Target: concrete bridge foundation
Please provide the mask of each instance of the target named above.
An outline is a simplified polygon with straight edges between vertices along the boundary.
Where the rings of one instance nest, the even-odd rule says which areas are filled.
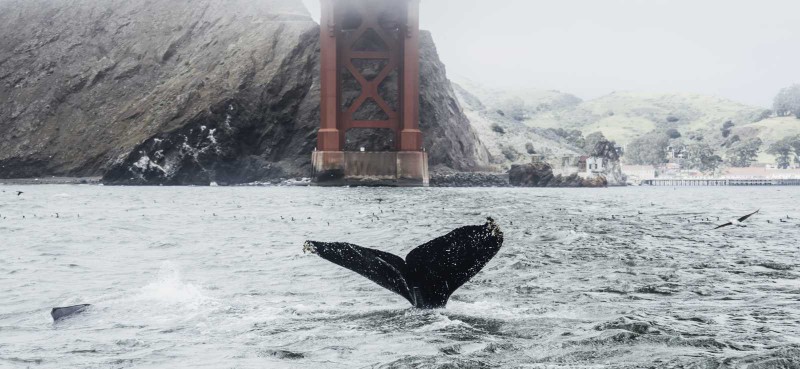
[[[314,182],[319,186],[368,186],[427,187],[429,183],[427,152],[333,152],[315,151],[312,156]]]

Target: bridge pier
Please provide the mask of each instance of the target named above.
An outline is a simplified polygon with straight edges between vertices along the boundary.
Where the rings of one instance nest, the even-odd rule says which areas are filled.
[[[316,151],[312,155],[313,183],[323,186],[358,185],[412,186],[429,186],[428,156],[422,148],[423,141],[419,125],[419,0],[321,0],[321,123]],[[390,129],[394,134],[394,150],[382,152],[347,152],[346,133],[353,129]],[[392,75],[397,81],[396,91],[381,88]],[[359,93],[354,100],[344,98],[345,93]]]

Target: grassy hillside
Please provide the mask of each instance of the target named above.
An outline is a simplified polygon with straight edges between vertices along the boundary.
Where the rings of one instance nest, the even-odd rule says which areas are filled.
[[[724,123],[730,121],[735,123],[731,133],[743,139],[758,137],[764,142],[758,163],[774,163],[774,157],[765,153],[769,145],[787,136],[800,134],[800,120],[793,117],[769,117],[770,111],[762,107],[752,106],[722,98],[697,94],[616,92],[593,100],[583,101],[572,95],[556,91],[528,90],[499,90],[483,87],[470,81],[460,80],[458,84],[474,96],[474,101],[462,98],[462,105],[474,104],[466,113],[483,137],[492,137],[489,127],[496,123],[508,131],[512,131],[511,137],[498,137],[490,146],[500,147],[505,144],[519,145],[525,138],[519,136],[524,127],[532,128],[535,136],[541,136],[544,128],[578,129],[586,135],[598,131],[623,146],[640,136],[655,130],[676,129],[685,136],[693,132],[703,137],[712,147],[720,147],[725,140],[720,133]]]
[[[771,144],[788,136],[800,135],[800,119],[793,117],[773,117],[757,122],[734,128],[732,133],[744,138],[757,137],[761,138],[764,143],[762,147],[762,151],[758,159],[758,163],[775,163],[775,157],[765,152]]]
[[[471,125],[492,156],[492,163],[496,165],[501,169],[506,170],[513,164],[527,163],[531,161],[530,147],[538,154],[561,155],[580,155],[584,153],[580,149],[572,146],[562,138],[541,128],[529,126],[513,118],[507,112],[509,99],[520,99],[514,92],[505,92],[486,89],[468,81],[453,84],[461,106]],[[576,105],[581,101],[573,96],[551,91],[541,91],[541,92],[525,94],[525,106],[567,104]]]
[[[683,133],[691,131],[718,131],[722,124],[730,120],[739,126],[758,121],[765,109],[746,105],[729,100],[708,96],[689,94],[652,94],[625,92],[617,92],[600,98],[584,102],[571,109],[555,110],[533,114],[525,122],[528,126],[539,127],[555,127],[580,129],[585,132],[601,131],[606,136],[624,145],[641,135],[656,129],[676,128]]]

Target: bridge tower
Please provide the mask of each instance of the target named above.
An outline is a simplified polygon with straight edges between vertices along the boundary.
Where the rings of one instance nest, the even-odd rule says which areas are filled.
[[[419,0],[321,0],[321,122],[317,147],[312,157],[315,183],[319,185],[342,185],[357,184],[405,186],[428,186],[428,158],[422,147],[422,134],[419,128]],[[348,131],[378,128],[389,133],[388,138],[380,150],[374,151],[352,146],[348,139]],[[363,144],[363,137],[355,139]]]

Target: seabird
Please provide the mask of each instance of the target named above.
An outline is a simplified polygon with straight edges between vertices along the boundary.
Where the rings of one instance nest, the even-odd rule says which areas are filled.
[[[737,226],[745,226],[741,223],[743,222],[753,215],[759,213],[760,209],[752,213],[730,221],[730,222],[720,225],[713,229],[719,229],[724,227],[736,225]]]
[[[18,196],[20,196],[25,193],[21,191],[16,191],[17,195]]]

